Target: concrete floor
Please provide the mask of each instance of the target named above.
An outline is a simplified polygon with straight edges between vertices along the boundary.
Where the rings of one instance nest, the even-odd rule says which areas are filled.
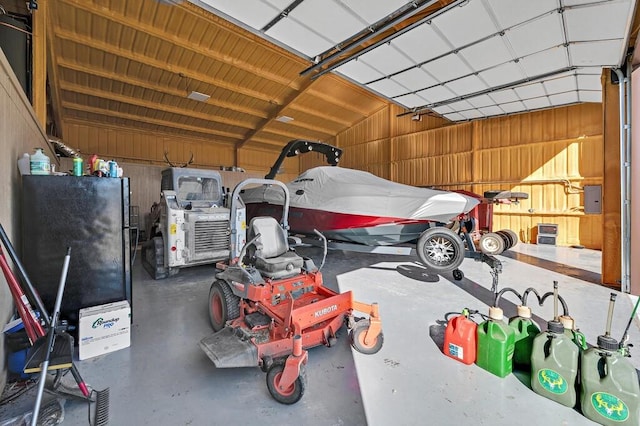
[[[198,345],[199,340],[211,333],[207,310],[208,294],[215,270],[209,266],[185,269],[174,277],[160,281],[151,280],[137,259],[134,269],[134,298],[131,348],[76,363],[86,381],[95,389],[110,388],[110,425],[226,425],[258,422],[269,425],[443,425],[447,424],[512,425],[519,422],[528,425],[594,425],[576,410],[564,407],[533,392],[522,374],[513,374],[501,379],[474,365],[465,365],[444,356],[441,351],[444,315],[466,307],[486,313],[492,300],[490,267],[467,258],[461,268],[466,277],[455,282],[450,275],[434,276],[409,257],[362,254],[330,251],[323,272],[326,285],[343,291],[352,290],[359,301],[379,302],[384,332],[384,347],[376,355],[364,355],[352,350],[344,330],[337,346],[313,348],[309,353],[307,392],[300,402],[292,406],[281,405],[270,397],[265,384],[265,375],[258,368],[216,369]],[[521,244],[499,258],[504,264],[498,288],[511,287],[521,292],[529,286],[543,293],[551,290],[556,279],[577,325],[592,345],[605,328],[610,289],[590,283],[600,271],[600,251]],[[634,299],[622,294],[617,301],[612,329],[613,337],[620,338],[632,311]],[[64,425],[87,425],[87,404],[74,400],[67,400]],[[540,322],[552,317],[552,302],[540,308],[529,303]],[[507,294],[500,304],[507,318],[515,314],[514,297]],[[640,348],[640,331],[636,320],[631,328],[631,342]],[[320,262],[320,249],[305,248],[298,250]],[[631,363],[640,369],[640,356],[632,350]]]

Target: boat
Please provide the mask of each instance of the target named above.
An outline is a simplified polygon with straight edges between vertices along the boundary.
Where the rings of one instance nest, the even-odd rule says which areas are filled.
[[[314,235],[316,230],[329,240],[347,242],[365,246],[393,246],[416,241],[417,255],[423,264],[438,273],[457,269],[464,257],[464,244],[460,236],[443,225],[458,219],[469,212],[481,201],[477,198],[455,192],[410,186],[386,180],[367,172],[337,166],[337,159],[333,157],[332,162],[335,166],[321,166],[309,169],[286,185],[290,193],[290,205],[289,224],[291,234]],[[281,190],[267,186],[244,189],[241,197],[246,206],[248,218],[259,216],[280,217],[284,196]],[[303,141],[309,145],[318,143]]]
[[[332,240],[346,241],[370,246],[383,245],[393,245],[417,240],[423,232],[438,223],[448,223],[474,208],[480,201],[476,198],[458,193],[410,186],[389,181],[367,172],[340,167],[320,166],[308,170],[287,185],[291,195],[290,229],[292,233],[313,234],[315,228]],[[283,203],[283,191],[267,186],[245,191],[241,196],[247,207],[249,217],[264,215],[276,217]]]

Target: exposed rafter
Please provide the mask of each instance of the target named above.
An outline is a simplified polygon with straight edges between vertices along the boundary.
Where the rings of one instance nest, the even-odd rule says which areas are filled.
[[[98,114],[111,117],[115,117],[157,125],[164,125],[168,124],[164,120],[126,113],[96,107],[92,107],[81,104],[64,101],[62,104],[63,108],[64,108]],[[188,125],[173,122],[172,127],[190,131],[228,138],[233,140],[242,137],[241,134],[216,130],[214,129]]]
[[[302,85],[300,91],[292,93],[285,101],[282,106],[273,109],[268,118],[261,121],[256,128],[252,130],[245,135],[243,139],[240,143],[236,144],[236,149],[240,148],[249,141],[251,140],[251,138],[264,129],[270,121],[276,118],[281,115],[282,111],[285,109],[307,90],[313,83],[312,79],[307,78]]]
[[[100,70],[99,68],[89,67],[75,63],[62,59],[58,59],[58,67],[75,71],[85,74],[103,78],[109,80],[116,81],[121,83],[135,85],[156,92],[183,98],[186,96],[186,91],[168,87],[152,83],[146,80],[131,76]],[[251,108],[241,107],[236,103],[226,102],[211,98],[206,103],[217,106],[221,108],[232,110],[244,114],[257,117],[266,118],[268,114],[256,108]]]
[[[136,62],[180,75],[181,74],[190,79],[203,82],[219,88],[267,102],[280,104],[282,100],[273,97],[260,91],[248,89],[239,84],[232,84],[225,80],[218,78],[214,78],[206,74],[195,71],[184,66],[169,64],[165,61],[160,60],[142,53],[136,53],[131,50],[112,45],[106,42],[81,35],[65,30],[60,29],[55,32],[57,38],[76,44],[86,46],[93,49],[135,62]]]
[[[288,78],[267,71],[240,59],[200,45],[182,39],[172,34],[163,31],[155,27],[133,19],[122,14],[105,8],[95,8],[89,2],[81,0],[59,0],[81,10],[85,11],[118,24],[126,28],[131,28],[143,33],[162,40],[170,44],[192,52],[232,66],[282,85],[291,87],[292,89],[297,90],[295,82]],[[202,25],[207,25],[203,21]]]

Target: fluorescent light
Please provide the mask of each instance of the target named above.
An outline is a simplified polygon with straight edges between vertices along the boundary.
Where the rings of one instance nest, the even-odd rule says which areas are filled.
[[[203,102],[209,101],[210,95],[195,91],[191,91],[187,97],[187,98],[198,101]]]
[[[275,120],[283,123],[287,123],[294,120],[292,117],[285,116],[283,115],[284,116],[280,116]]]

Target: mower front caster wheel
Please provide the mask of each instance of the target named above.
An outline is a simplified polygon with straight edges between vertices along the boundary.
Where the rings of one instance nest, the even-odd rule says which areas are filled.
[[[461,270],[457,269],[456,269],[452,271],[452,273],[454,280],[459,281],[463,279],[464,278],[464,274]]]
[[[369,321],[359,321],[350,332],[351,344],[354,349],[363,354],[374,354],[380,351],[383,345],[383,333],[381,331],[373,342],[369,344],[365,343],[365,338],[366,334],[369,329]]]
[[[305,365],[304,364],[300,366],[300,373],[298,377],[291,386],[286,389],[280,389],[279,386],[280,380],[285,366],[283,362],[274,363],[268,370],[266,377],[267,387],[272,397],[280,403],[290,405],[298,402],[304,394],[307,382]]]

